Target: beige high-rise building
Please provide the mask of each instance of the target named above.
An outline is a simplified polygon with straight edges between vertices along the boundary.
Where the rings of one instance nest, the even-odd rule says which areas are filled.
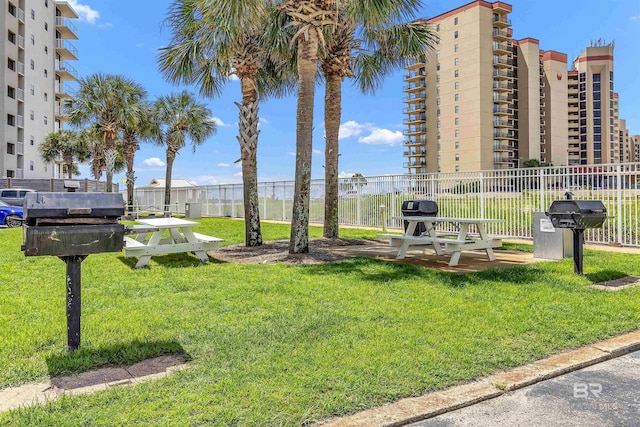
[[[0,107],[4,122],[2,135],[3,148],[0,152],[0,176],[20,178],[49,178],[57,176],[58,165],[45,163],[39,155],[38,146],[48,133],[60,129],[66,120],[61,106],[63,99],[70,97],[64,81],[77,80],[77,71],[66,61],[77,59],[77,51],[67,39],[77,39],[77,30],[71,20],[79,17],[68,2],[55,0],[30,1],[22,0],[7,0],[2,32],[6,36],[5,43],[0,44],[6,66],[4,72],[0,74],[5,95]]]
[[[630,135],[629,139],[630,143],[630,150],[632,153],[632,162],[640,162],[640,135]]]
[[[551,50],[541,50],[537,38],[513,39],[509,14],[513,7],[503,2],[490,2],[478,0],[427,20],[439,35],[439,42],[433,51],[426,52],[425,57],[408,65],[405,80],[405,167],[408,173],[435,172],[449,172],[515,168],[530,160],[557,166],[616,162],[625,161],[619,135],[618,104],[613,92],[613,45],[593,41],[570,65],[566,54]]]

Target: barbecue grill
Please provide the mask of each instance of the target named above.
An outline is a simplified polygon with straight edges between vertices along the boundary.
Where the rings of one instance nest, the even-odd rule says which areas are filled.
[[[583,256],[584,230],[591,228],[601,228],[604,222],[607,218],[606,213],[606,208],[602,202],[597,200],[572,200],[572,193],[566,193],[568,200],[558,200],[553,202],[546,213],[555,228],[562,228],[571,229],[573,234],[573,242],[574,272],[581,275],[583,274]]]
[[[438,212],[438,206],[435,201],[427,200],[411,200],[407,201],[404,201],[402,205],[401,210],[403,216],[436,216]],[[423,223],[418,223],[413,235],[418,236],[427,231]],[[404,229],[406,233],[408,226],[408,221],[404,220]]]
[[[122,195],[115,193],[44,193],[26,193],[24,204],[23,249],[25,256],[56,256],[66,262],[67,316],[68,348],[75,351],[80,345],[81,278],[81,263],[90,254],[122,251],[125,231],[125,227],[117,221],[124,213],[124,201]],[[68,188],[72,192],[74,187],[70,184]]]

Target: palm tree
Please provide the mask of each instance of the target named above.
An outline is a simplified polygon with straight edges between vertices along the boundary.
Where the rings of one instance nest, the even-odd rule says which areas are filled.
[[[135,152],[140,150],[139,141],[152,141],[154,129],[153,131],[154,124],[153,111],[150,104],[141,101],[137,109],[132,109],[131,113],[123,125],[121,150],[126,164],[127,208],[130,213],[133,209],[134,195],[135,173],[133,168],[134,164]]]
[[[193,150],[216,132],[216,125],[212,119],[210,109],[196,100],[193,94],[186,91],[180,93],[161,96],[157,99],[154,105],[154,113],[158,124],[157,133],[157,142],[166,147],[166,173],[164,210],[168,211],[171,201],[171,180],[173,163],[179,150],[185,146],[187,142],[191,141]]]
[[[118,153],[116,145],[117,134],[123,125],[132,108],[136,108],[141,99],[146,96],[146,92],[142,86],[124,76],[95,73],[85,78],[81,78],[79,82],[79,88],[74,95],[73,99],[65,103],[70,123],[76,126],[91,125],[96,125],[102,130],[104,141],[105,165],[107,176],[107,192],[112,191],[112,180]]]
[[[388,17],[384,25],[371,28],[361,24],[357,25],[355,20],[341,13],[339,17],[339,27],[326,35],[327,45],[320,60],[322,71],[326,81],[325,94],[325,137],[326,141],[325,154],[325,212],[323,236],[327,238],[337,238],[339,234],[338,199],[338,184],[339,128],[341,120],[341,105],[342,81],[346,78],[355,78],[363,92],[372,93],[379,87],[385,74],[398,70],[408,60],[425,56],[426,50],[434,48],[437,38],[436,33],[425,23],[416,22],[396,24],[392,21],[392,17]]]
[[[267,2],[255,1],[213,2],[205,0],[175,0],[169,9],[167,21],[172,30],[171,45],[163,49],[158,59],[162,73],[172,83],[198,84],[201,94],[208,97],[219,95],[224,85],[234,75],[239,77],[242,97],[241,104],[236,103],[239,109],[239,134],[237,138],[240,146],[240,158],[242,162],[245,226],[245,245],[251,247],[262,245],[257,180],[257,148],[258,144],[259,102],[264,96],[285,94],[290,85],[283,78],[283,69],[277,66],[278,60],[273,57],[273,46],[266,44],[264,34],[272,17]],[[283,32],[278,30],[277,35],[282,39]]]
[[[63,167],[63,174],[67,174],[68,178],[71,179],[74,173],[77,173],[77,169],[76,160],[81,162],[87,159],[89,155],[88,149],[83,138],[79,136],[77,132],[66,130],[58,130],[58,131],[47,134],[42,144],[37,147],[43,160],[47,162],[52,162],[61,159]]]

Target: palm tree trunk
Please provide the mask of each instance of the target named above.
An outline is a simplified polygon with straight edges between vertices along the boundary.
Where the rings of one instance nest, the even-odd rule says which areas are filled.
[[[72,179],[73,177],[73,157],[71,156],[64,156],[63,163],[67,173],[68,179]]]
[[[339,232],[338,193],[339,129],[341,118],[341,86],[342,78],[336,74],[327,74],[326,79],[325,106],[325,132],[326,136],[325,161],[325,213],[323,235],[326,238],[338,238]]]
[[[106,192],[112,192],[113,173],[114,169],[114,163],[110,161],[115,151],[115,125],[106,128],[104,134],[105,147],[106,173]]]
[[[315,78],[318,61],[318,37],[317,30],[311,26],[308,32],[308,38],[302,37],[298,38],[298,73],[299,77],[298,90],[296,143],[296,168],[291,233],[289,248],[289,253],[308,253],[308,234],[311,169],[313,120]]]
[[[238,140],[241,150],[244,202],[245,228],[245,243],[247,247],[261,246],[263,242],[261,233],[257,176],[257,164],[258,122],[258,101],[256,95],[255,79],[247,78],[242,78],[241,82],[243,98],[241,106],[237,104],[240,110],[239,117],[239,133]]]
[[[170,212],[171,196],[171,185],[172,167],[176,154],[176,153],[168,148],[166,158],[167,162],[166,166],[165,185],[165,193],[164,208],[164,212]]]
[[[135,173],[133,169],[133,158],[131,161],[127,160],[126,184],[127,186],[127,209],[130,214],[133,211],[134,197],[133,198],[135,178]]]

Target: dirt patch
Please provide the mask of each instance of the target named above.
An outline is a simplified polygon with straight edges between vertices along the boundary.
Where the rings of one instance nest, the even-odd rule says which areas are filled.
[[[217,260],[234,263],[263,264],[285,263],[292,264],[319,264],[351,258],[353,256],[343,253],[334,253],[333,249],[351,246],[365,246],[380,245],[381,241],[362,239],[333,239],[321,238],[309,240],[309,254],[288,254],[289,240],[266,241],[261,247],[247,247],[242,244],[231,245],[209,252],[209,256]]]

